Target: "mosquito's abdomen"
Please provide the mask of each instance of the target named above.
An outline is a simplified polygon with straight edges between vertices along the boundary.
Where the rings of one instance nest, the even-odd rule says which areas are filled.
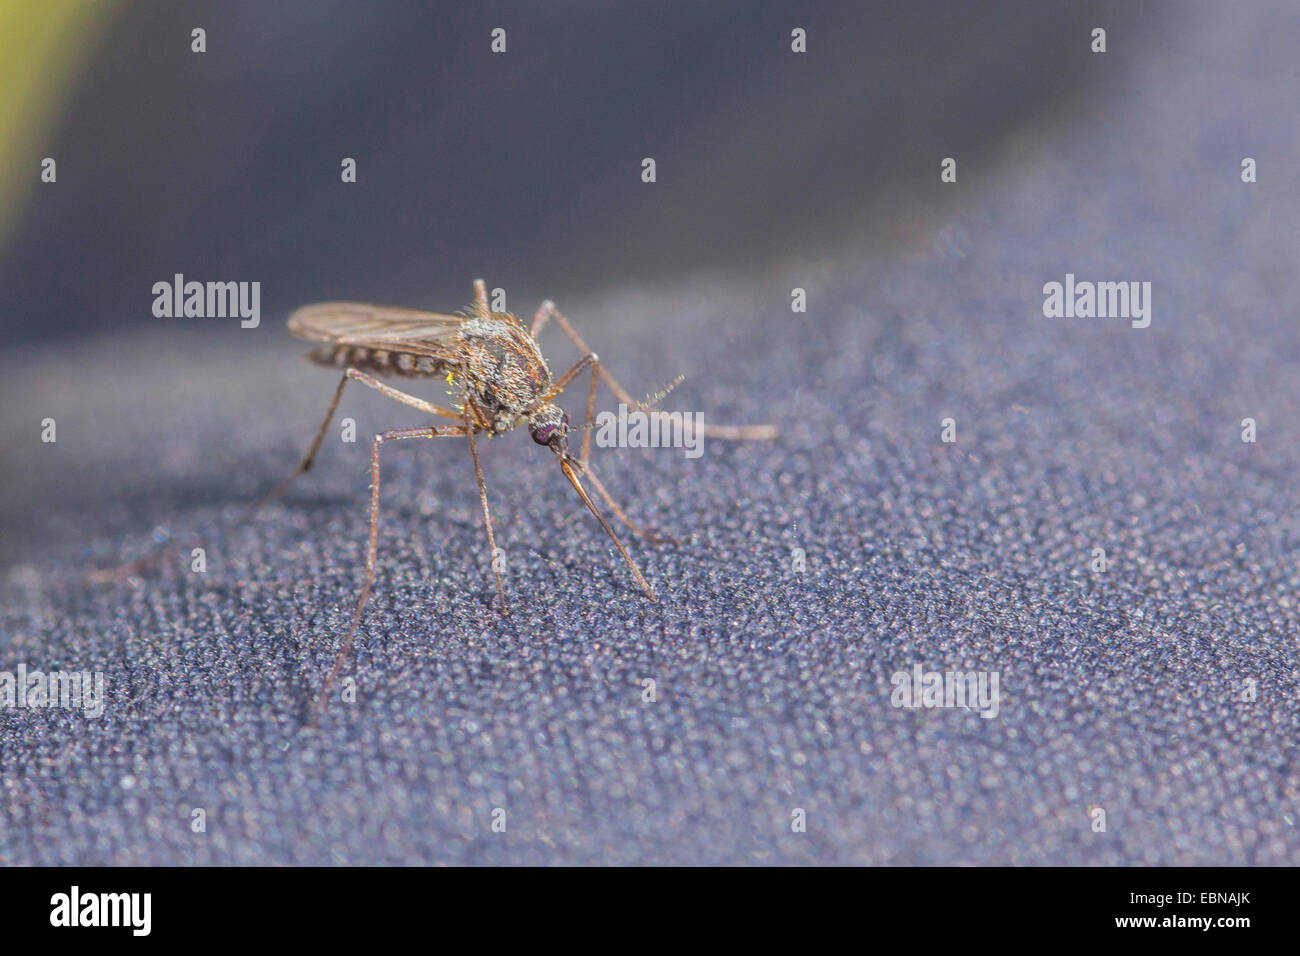
[[[448,369],[447,364],[436,358],[395,350],[383,350],[351,345],[321,345],[307,354],[308,360],[319,365],[341,369],[352,367],[376,376],[415,377],[424,378],[442,376]]]

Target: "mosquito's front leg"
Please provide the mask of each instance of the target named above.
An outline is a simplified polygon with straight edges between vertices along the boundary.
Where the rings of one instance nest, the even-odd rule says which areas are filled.
[[[387,431],[376,435],[372,445],[370,518],[365,577],[355,608],[352,622],[335,662],[318,695],[318,713],[324,706],[328,694],[350,653],[375,576],[379,520],[380,482],[380,448],[385,441],[419,438],[449,437],[466,434],[466,427],[462,425],[449,425]]]
[[[543,398],[542,402],[549,402],[558,395],[578,376],[588,367],[592,368],[592,373],[588,398],[583,440],[580,457],[581,463],[585,470],[588,463],[590,447],[590,431],[594,418],[595,396],[600,366],[598,354],[589,351],[556,381]]]
[[[464,424],[462,431],[467,434],[475,471],[487,534],[493,570],[497,587],[502,615],[509,613],[504,592],[503,577],[496,559],[497,553],[485,482],[478,455],[474,438],[475,429],[471,417],[471,409],[475,407],[467,397],[464,403]]]
[[[592,469],[589,462],[592,427],[594,423],[596,390],[600,368],[599,357],[594,353],[589,352],[557,380],[543,400],[548,402],[556,396],[588,367],[592,370],[587,402],[585,422],[583,426],[583,440],[578,461],[582,473],[591,479],[593,485],[618,519],[635,533],[655,543],[676,543],[674,538],[642,527],[630,519],[622,508],[610,495]]]
[[[594,358],[594,353],[551,300],[546,300],[537,310],[530,332],[534,340],[552,317],[579,350],[579,351]],[[736,440],[754,440],[775,438],[777,431],[774,425],[734,426],[702,424],[699,428],[699,434],[709,437]],[[596,362],[595,371],[617,397],[629,406],[654,414],[650,407],[634,398],[617,382],[603,366]]]

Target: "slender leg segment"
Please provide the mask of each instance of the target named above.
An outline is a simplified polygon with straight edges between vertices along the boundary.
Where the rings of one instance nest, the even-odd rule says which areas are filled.
[[[589,464],[584,466],[579,463],[582,474],[591,480],[598,493],[610,508],[619,521],[635,533],[653,544],[678,544],[677,540],[671,536],[644,527],[635,522],[626,514],[624,510],[612,497]]]
[[[632,521],[621,506],[613,499],[592,469],[590,463],[591,434],[594,423],[595,402],[600,366],[597,353],[588,353],[558,379],[544,400],[549,402],[590,365],[592,372],[587,402],[585,422],[582,428],[583,438],[578,463],[580,473],[590,478],[594,487],[618,519],[635,533],[654,543],[676,543],[674,538],[647,529]]]
[[[370,518],[365,577],[355,608],[351,624],[331,670],[322,686],[318,696],[317,713],[324,707],[329,692],[350,654],[367,600],[375,578],[379,521],[380,483],[380,448],[386,441],[420,438],[453,437],[466,434],[467,428],[462,425],[449,425],[387,431],[376,435],[372,445]]]
[[[552,317],[583,355],[595,355],[562,313],[557,309],[552,301],[547,300],[537,309],[531,329],[534,340]],[[703,424],[700,429],[700,434],[711,437],[734,440],[757,440],[774,438],[778,432],[773,425],[733,426]],[[594,366],[601,379],[621,401],[632,407],[654,414],[648,406],[634,398],[597,362]]]
[[[310,470],[319,451],[324,437],[335,414],[345,387],[350,378],[401,403],[431,414],[459,421],[461,416],[456,413],[432,404],[388,385],[369,375],[350,366],[344,373],[331,400],[325,416],[306,454],[295,471],[289,475],[262,497],[255,501],[244,513],[243,520],[247,521],[265,505],[280,496],[296,478]]]
[[[308,450],[296,469],[265,494],[253,502],[246,510],[242,521],[246,522],[269,502],[278,498],[296,478],[309,470],[313,464],[327,430],[335,414],[348,379],[348,375],[346,371],[341,378],[331,400],[324,418]]]
[[[594,411],[596,390],[600,365],[598,355],[593,352],[584,356],[558,379],[542,400],[548,402],[558,395],[579,375],[589,366],[592,370],[592,374],[587,405],[583,439],[580,456],[581,463],[585,467],[589,460],[591,426],[594,420]]]
[[[652,589],[618,537],[597,509],[578,479],[578,472],[588,477],[619,520],[639,535],[653,541],[665,540],[665,537],[649,531],[634,523],[613,499],[591,469],[589,463],[591,432],[594,421],[595,401],[598,378],[603,372],[598,355],[590,350],[572,330],[553,304],[548,299],[541,307],[535,317],[531,333],[535,337],[552,314],[561,323],[575,343],[585,354],[555,382],[543,400],[549,402],[589,367],[592,372],[588,396],[580,457],[576,461],[566,456],[561,461],[563,472],[585,504],[617,547],[640,587],[653,601],[657,599]]]
[[[325,415],[304,457],[295,470],[270,490],[247,507],[241,516],[240,523],[246,523],[266,505],[280,496],[294,480],[311,469],[339,405],[345,386],[349,380],[354,380],[399,402],[427,413],[461,422],[461,415],[423,400],[386,384],[356,368],[348,367],[342,376],[331,399]],[[141,570],[160,558],[171,545],[166,541],[142,557],[121,565],[92,572],[91,581],[97,583],[115,580]]]
[[[468,436],[483,513],[494,574],[500,602],[501,614],[509,614],[504,591],[503,577],[496,559],[497,553],[491,516],[487,498],[486,486],[477,451],[474,436],[475,431],[470,416],[471,401],[466,400],[464,418],[465,423],[463,430]]]

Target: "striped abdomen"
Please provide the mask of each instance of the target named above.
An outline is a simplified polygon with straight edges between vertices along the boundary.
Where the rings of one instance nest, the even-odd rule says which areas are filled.
[[[413,354],[396,350],[377,349],[352,345],[323,345],[308,353],[307,358],[315,364],[342,369],[352,367],[376,376],[421,377],[442,376],[455,365],[433,357]]]

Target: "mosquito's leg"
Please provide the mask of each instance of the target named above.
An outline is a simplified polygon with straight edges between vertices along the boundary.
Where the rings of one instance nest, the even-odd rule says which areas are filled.
[[[591,441],[591,434],[594,423],[596,392],[598,382],[599,358],[592,352],[593,365],[587,403],[583,439],[580,451],[580,461],[583,468],[588,469]]]
[[[339,382],[329,405],[325,416],[307,452],[294,472],[287,476],[268,492],[248,507],[243,516],[243,521],[247,521],[266,504],[280,496],[293,480],[311,468],[327,430],[335,414],[343,392],[349,377],[346,370]]]
[[[594,421],[594,414],[596,390],[600,368],[599,358],[596,353],[588,353],[559,378],[542,400],[548,402],[562,392],[564,388],[586,368],[590,365],[592,372],[586,412],[586,420],[583,428],[584,434],[580,457],[581,464],[585,469],[589,462],[591,428]]]
[[[268,492],[248,506],[241,519],[241,523],[245,523],[265,505],[282,494],[293,480],[310,469],[338,405],[349,376],[346,371],[341,378],[328,407],[326,415],[307,452],[295,471],[286,477]],[[159,558],[169,546],[171,542],[165,542],[139,559],[111,568],[94,571],[91,576],[92,581],[101,582],[123,577],[140,570]]]
[[[471,421],[470,412],[473,403],[467,400],[465,403],[464,424],[462,431],[468,435],[471,454],[473,461],[483,512],[494,574],[500,601],[502,615],[509,613],[504,592],[503,576],[497,566],[496,555],[496,547],[485,482],[478,455],[474,438],[474,427]]]
[[[474,298],[474,307],[477,313],[486,317],[490,313],[485,281],[482,278],[474,280],[473,284]]]
[[[535,337],[542,329],[550,317],[554,316],[562,328],[578,348],[587,353],[553,385],[545,400],[549,400],[562,391],[589,364],[593,370],[592,394],[589,398],[589,408],[594,408],[595,379],[597,375],[608,384],[621,401],[643,411],[652,412],[653,406],[682,380],[680,376],[648,404],[633,398],[617,383],[601,365],[597,353],[590,350],[568,323],[566,318],[556,309],[551,301],[547,299],[538,310],[530,334]],[[584,449],[589,449],[589,442],[584,439]]]
[[[583,465],[582,469],[583,475],[591,480],[592,484],[617,518],[635,533],[653,543],[657,544],[668,543],[674,545],[678,543],[676,539],[668,535],[643,527],[632,521],[620,506],[612,497],[598,477],[589,465]]]
[[[409,394],[386,384],[372,376],[353,368],[349,368],[345,374],[349,378],[377,391],[394,400],[427,413],[454,420],[458,422],[462,419],[459,413],[441,407]]]
[[[580,455],[578,459],[581,471],[592,479],[593,484],[618,519],[637,534],[653,542],[676,542],[672,538],[644,528],[632,521],[608,493],[590,466],[590,455],[591,435],[595,414],[595,400],[599,368],[599,357],[594,353],[589,353],[563,374],[543,400],[549,401],[562,390],[588,366],[592,369]]]
[[[654,543],[678,543],[672,537],[646,528],[632,521],[623,509],[608,492],[592,468],[589,461],[592,429],[594,424],[595,403],[599,364],[598,359],[592,354],[594,361],[588,396],[583,440],[580,452],[580,466],[584,474],[590,478],[594,487],[618,519],[636,534]]]
[[[317,714],[323,708],[330,690],[349,656],[375,576],[379,522],[380,480],[380,446],[387,441],[407,439],[457,436],[465,433],[465,427],[448,425],[388,431],[376,435],[372,445],[370,518],[365,577],[355,608],[352,621],[334,664],[318,694]]]
[[[161,544],[156,544],[152,550],[137,559],[107,568],[97,569],[89,573],[89,581],[94,584],[102,584],[115,582],[144,570],[152,564],[161,560],[168,552],[172,545],[172,540],[169,534]]]
[[[548,299],[541,303],[535,314],[529,334],[535,339],[551,318],[561,316],[553,301]],[[589,353],[593,351],[583,343],[578,335],[571,329],[566,320],[561,317],[556,319],[566,331],[582,353]]]
[[[738,440],[773,439],[777,433],[774,425],[732,426],[703,424],[698,431],[702,436]],[[552,301],[546,300],[538,309],[531,328],[531,334],[535,339],[552,317],[573,343],[585,355],[593,353],[562,313],[557,309]],[[621,401],[632,407],[654,414],[648,406],[634,398],[613,378],[605,368],[597,363],[596,369],[601,379]]]
[[[338,385],[319,429],[306,454],[294,472],[289,475],[264,496],[253,503],[245,512],[242,520],[246,521],[259,511],[264,505],[279,497],[296,478],[310,470],[330,424],[335,414],[344,389],[349,379],[356,381],[397,401],[425,412],[459,421],[459,415],[394,388],[359,370],[349,367],[344,373]]]
[[[241,517],[241,523],[245,523],[267,504],[280,496],[295,479],[310,470],[338,406],[347,381],[351,379],[378,391],[392,399],[425,412],[460,422],[460,414],[440,407],[394,388],[359,370],[349,367],[342,376],[328,407],[326,414],[308,450],[296,469],[268,492],[248,506]],[[94,584],[116,580],[141,570],[160,559],[170,546],[169,541],[155,547],[151,552],[130,562],[92,572],[90,578]]]
[[[593,382],[599,363],[599,356],[593,352],[589,352],[580,359],[553,383],[548,392],[542,397],[541,402],[548,402],[558,395],[578,376],[588,367],[593,368]]]

